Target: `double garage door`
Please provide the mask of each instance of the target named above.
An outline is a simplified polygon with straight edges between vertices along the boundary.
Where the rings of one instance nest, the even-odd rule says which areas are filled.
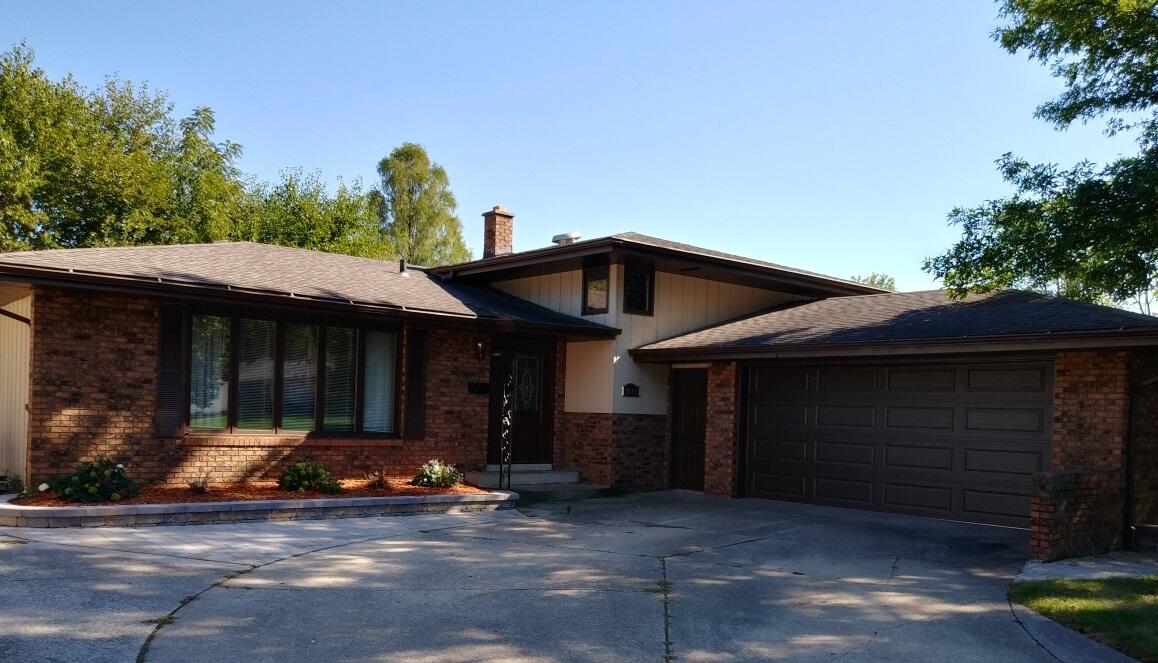
[[[744,374],[747,406],[745,487],[748,496],[883,510],[959,520],[1023,527],[1028,526],[1032,474],[1048,467],[1052,416],[1052,361],[1013,362],[777,365],[748,367]]]

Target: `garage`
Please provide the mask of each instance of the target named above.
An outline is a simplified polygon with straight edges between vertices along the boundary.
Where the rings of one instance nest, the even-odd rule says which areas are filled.
[[[746,415],[740,427],[744,448],[743,489],[746,496],[888,511],[974,522],[1022,527],[1029,525],[1031,479],[1034,474],[1048,468],[1052,422],[1053,361],[1045,360],[951,362],[926,359],[859,364],[851,360],[827,363],[747,365],[741,373],[741,391]]]

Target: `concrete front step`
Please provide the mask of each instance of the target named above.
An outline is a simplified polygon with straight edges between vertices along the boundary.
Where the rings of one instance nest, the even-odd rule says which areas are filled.
[[[518,489],[523,487],[544,484],[572,484],[579,482],[579,476],[577,472],[566,470],[540,470],[526,471],[514,470],[511,476],[511,489]],[[468,482],[483,488],[496,488],[499,484],[499,471],[466,472],[465,476]]]
[[[541,484],[519,487],[518,491],[521,504],[566,501],[603,497],[615,495],[616,491],[606,486],[584,483],[567,483],[565,484]]]

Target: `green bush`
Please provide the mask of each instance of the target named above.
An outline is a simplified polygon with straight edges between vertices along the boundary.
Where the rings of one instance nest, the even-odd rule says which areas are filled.
[[[92,502],[117,501],[137,495],[139,491],[134,481],[128,477],[123,465],[105,457],[99,457],[94,461],[80,464],[74,474],[57,476],[50,483],[50,487],[59,498],[79,502]]]
[[[450,487],[461,483],[464,477],[455,467],[439,459],[430,459],[421,466],[417,475],[412,479],[411,484],[417,486],[442,487]]]
[[[25,487],[21,478],[18,474],[9,474],[6,483],[6,491],[0,491],[1,492],[7,492],[19,494],[23,494],[25,490]]]
[[[320,463],[307,459],[288,467],[283,473],[278,482],[278,486],[283,490],[300,492],[315,491],[336,494],[342,491],[340,484]]]

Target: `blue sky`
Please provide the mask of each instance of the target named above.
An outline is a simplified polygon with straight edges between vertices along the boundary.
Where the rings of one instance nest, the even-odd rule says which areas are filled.
[[[26,40],[52,77],[73,73],[83,85],[98,85],[109,72],[168,91],[179,115],[204,104],[216,111],[219,137],[243,144],[242,169],[267,180],[288,166],[321,171],[323,177],[374,180],[377,160],[403,141],[420,142],[448,170],[468,243],[477,256],[481,250],[481,212],[500,202],[516,213],[515,249],[545,246],[553,234],[579,230],[586,238],[632,230],[841,276],[879,271],[894,274],[902,291],[935,286],[920,261],[947,248],[959,234],[944,221],[952,206],[973,204],[1008,192],[992,164],[1006,150],[1033,160],[1069,163],[1085,158],[1100,162],[1133,151],[1129,138],[1105,139],[1098,124],[1060,132],[1033,118],[1033,109],[1061,89],[1041,66],[1001,51],[989,37],[997,22],[997,5],[979,0],[787,2],[227,2],[200,0],[194,3],[0,1],[0,48]]]

